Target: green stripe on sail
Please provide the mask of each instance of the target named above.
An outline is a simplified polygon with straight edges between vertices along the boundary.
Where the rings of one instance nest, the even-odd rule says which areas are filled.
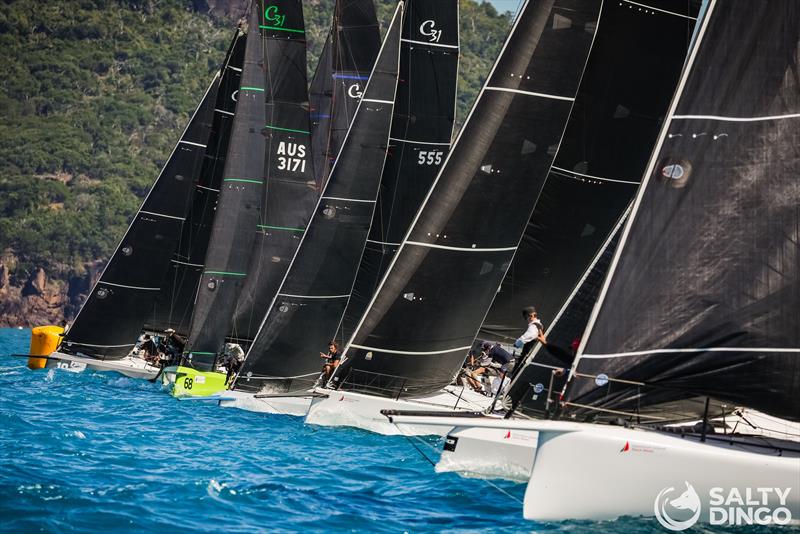
[[[294,29],[285,28],[270,26],[263,25],[259,25],[259,28],[264,29],[283,31],[296,33],[300,33],[304,34],[305,32],[304,30]]]
[[[305,230],[302,228],[284,227],[280,226],[260,225],[256,225],[260,228],[269,229],[280,230],[284,230],[298,232],[302,232]]]
[[[249,87],[241,87],[240,90],[247,90],[260,92],[264,92],[266,90],[263,88],[255,87],[251,87],[247,86]]]
[[[229,178],[227,178],[222,181],[227,182],[236,182],[255,183],[260,185],[264,183],[263,182],[259,180],[245,179]]]
[[[297,133],[310,134],[310,132],[308,131],[293,129],[277,127],[277,126],[266,125],[265,128],[282,131],[293,132]]]
[[[205,271],[204,274],[228,275],[231,276],[246,276],[246,273],[231,272],[219,271]]]
[[[191,351],[187,354],[198,355],[214,355],[217,353],[211,352],[195,351]]]

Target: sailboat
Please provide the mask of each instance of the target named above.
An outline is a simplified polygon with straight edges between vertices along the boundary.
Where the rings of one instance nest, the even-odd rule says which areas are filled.
[[[610,519],[622,516],[655,516],[662,524],[679,531],[697,522],[717,524],[786,524],[800,515],[800,435],[782,439],[716,431],[710,422],[740,407],[764,413],[768,417],[798,422],[800,334],[800,248],[798,242],[800,191],[798,186],[800,103],[797,81],[800,34],[800,10],[794,1],[762,3],[711,0],[616,252],[578,351],[556,421],[503,421],[513,428],[538,431],[537,448],[525,496],[524,516],[531,520]],[[700,420],[698,428],[675,427],[673,423]]]
[[[562,389],[569,366],[599,290],[598,285],[606,273],[619,236],[623,213],[628,209],[645,169],[683,68],[699,8],[698,1],[674,12],[633,10],[627,3],[604,4],[598,31],[574,109],[554,163],[529,223],[519,250],[479,334],[484,339],[501,340],[521,334],[520,309],[535,303],[539,316],[546,319],[548,347],[537,346],[523,359],[518,357],[507,394],[493,406],[505,410],[522,408],[523,416],[547,417],[544,403]],[[536,433],[514,432],[466,427],[449,431],[437,471],[466,471],[474,475],[527,480],[532,464]],[[620,61],[620,50],[626,50],[628,61]],[[441,427],[450,427],[449,418],[441,418]],[[631,70],[630,61],[640,66]]]
[[[154,378],[160,371],[160,366],[141,357],[136,350],[137,339],[143,329],[165,337],[165,330],[175,327],[171,313],[156,314],[154,310],[167,301],[175,302],[167,290],[172,266],[189,267],[190,262],[175,256],[185,247],[184,237],[191,220],[197,218],[197,209],[216,187],[207,164],[216,155],[216,145],[225,144],[225,130],[236,101],[231,106],[229,87],[237,86],[241,62],[241,35],[237,29],[221,69],[216,74],[154,184],[80,311],[65,334],[60,327],[38,327],[32,332],[30,368],[55,367],[77,372],[87,369],[118,372],[135,378]]]
[[[256,334],[258,322],[281,281],[310,217],[317,198],[312,159],[305,60],[306,50],[302,4],[299,0],[287,0],[265,8],[256,2],[250,26],[258,29],[249,38],[232,143],[225,171],[226,177],[205,262],[205,272],[198,290],[184,364],[175,371],[172,395],[204,397],[224,390],[237,362],[226,350],[226,342],[248,348]]]
[[[356,426],[391,435],[401,432],[380,414],[381,409],[443,410],[483,410],[491,399],[462,387],[449,386],[455,378],[513,258],[564,133],[595,34],[601,3],[525,3],[466,123],[363,314],[353,330],[345,350],[345,360],[334,375],[337,390],[319,389],[305,421],[315,424]],[[442,433],[439,427],[403,427],[403,433]]]
[[[387,151],[399,71],[401,26],[404,3],[400,2],[395,13],[341,149],[305,232],[275,296],[265,314],[258,331],[233,384],[221,405],[291,414],[304,413],[308,403],[308,392],[320,372],[319,347],[325,347],[336,330],[351,290],[372,218]]]

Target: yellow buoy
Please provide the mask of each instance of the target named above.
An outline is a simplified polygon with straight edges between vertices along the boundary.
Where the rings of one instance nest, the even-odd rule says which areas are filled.
[[[43,326],[32,328],[29,353],[32,356],[48,356],[58,348],[65,328],[51,325],[49,326]],[[27,366],[31,369],[40,369],[45,368],[47,362],[46,358],[29,357]]]

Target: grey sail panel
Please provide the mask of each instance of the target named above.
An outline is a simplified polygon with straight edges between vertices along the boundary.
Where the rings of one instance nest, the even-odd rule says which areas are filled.
[[[213,112],[212,128],[199,177],[195,182],[191,200],[191,206],[183,225],[180,239],[158,293],[144,325],[145,330],[160,332],[171,328],[183,336],[188,335],[193,308],[210,236],[230,137],[231,126],[236,109],[236,99],[239,90],[245,43],[244,36],[237,30],[221,70],[221,78]]]
[[[181,235],[183,222],[191,205],[191,196],[194,182],[198,179],[211,130],[212,117],[220,80],[217,73],[182,135],[116,250],[64,338],[62,349],[105,358],[121,358],[130,352],[152,307]]]
[[[236,389],[259,391],[266,386],[275,391],[289,391],[308,388],[319,373],[321,363],[319,352],[335,334],[350,294],[372,218],[390,133],[399,63],[402,9],[402,1],[396,12],[348,135],[296,254],[248,352],[235,384]]]
[[[280,29],[264,30],[266,65],[266,184],[261,201],[262,208],[257,225],[251,229],[256,235],[244,288],[237,303],[230,335],[231,339],[245,346],[251,343],[295,253],[318,199],[312,158],[309,125],[305,29],[301,2],[297,0],[284,0],[270,5],[280,7],[285,27],[294,30],[290,32]]]
[[[601,417],[606,409],[660,417],[696,417],[702,410],[704,397],[734,405],[750,407],[778,417],[800,420],[796,402],[800,391],[800,248],[798,234],[800,227],[800,88],[798,84],[798,53],[800,41],[800,5],[792,1],[761,3],[736,0],[711,3],[683,88],[677,96],[675,113],[668,119],[604,291],[594,311],[567,395],[569,412],[578,417]]]
[[[216,211],[192,318],[189,336],[185,351],[195,369],[212,370],[216,357],[221,352],[235,306],[245,282],[255,239],[255,229],[259,219],[260,203],[264,188],[265,138],[263,130],[266,122],[264,101],[265,95],[264,55],[259,26],[262,22],[260,2],[255,2],[250,14],[240,86],[237,95],[237,108],[233,122]]]
[[[551,321],[633,197],[646,167],[685,60],[699,6],[698,1],[672,5],[672,12],[631,9],[631,4],[612,2],[604,4],[598,32],[572,113],[553,165],[514,259],[479,333],[479,337],[513,342],[526,327],[520,313],[524,307],[534,305],[545,324]]]
[[[413,0],[406,3],[400,61],[400,73],[388,152],[382,175],[377,206],[355,284],[337,338],[343,342],[348,340],[399,246],[449,151],[455,115],[455,103],[459,54],[458,5],[456,0],[433,2]]]
[[[350,386],[343,375],[344,387],[357,387],[362,377],[385,375],[380,386],[395,395],[397,386],[411,394],[437,390],[450,382],[460,367],[510,263],[550,167],[569,114],[591,46],[599,14],[600,2],[559,1],[527,3],[519,14],[508,40],[458,139],[345,352],[350,362]],[[476,216],[486,211],[487,206],[495,207],[487,217]]]
[[[381,43],[380,33],[373,0],[339,0],[335,2],[332,32],[332,88],[331,115],[328,125],[326,152],[321,165],[317,170],[324,184],[338,155],[357,108],[366,83],[374,66]],[[327,135],[321,131],[319,135]]]

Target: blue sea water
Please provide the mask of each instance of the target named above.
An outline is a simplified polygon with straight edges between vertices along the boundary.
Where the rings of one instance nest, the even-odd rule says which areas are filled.
[[[614,522],[538,524],[523,520],[521,508],[525,485],[463,478],[453,473],[437,475],[430,464],[407,438],[382,436],[354,429],[313,427],[298,418],[251,413],[203,403],[178,402],[152,383],[104,373],[71,373],[59,370],[27,370],[24,359],[6,357],[12,353],[27,353],[29,330],[0,329],[0,532],[272,532],[543,532],[664,532],[653,519],[626,519]],[[435,463],[440,445],[435,438],[414,443]]]

